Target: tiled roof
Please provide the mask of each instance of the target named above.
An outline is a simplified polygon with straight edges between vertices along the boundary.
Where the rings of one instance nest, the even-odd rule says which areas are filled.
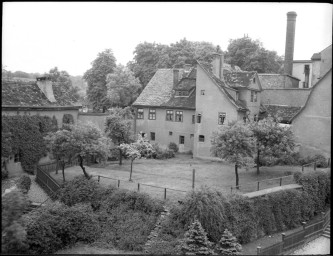
[[[211,70],[206,69],[208,68],[206,64],[200,63],[198,60],[198,64],[203,68],[206,73],[214,82],[225,94],[234,105],[240,110],[247,110],[247,109],[240,101],[236,101],[232,96],[227,90],[226,88],[228,87],[226,83],[215,76],[211,71]]]
[[[311,58],[311,60],[321,60],[321,54],[319,53],[314,53]]]
[[[301,80],[297,78],[289,75],[279,74],[258,74],[262,88],[263,89],[269,89],[286,88],[286,78],[288,79]]]
[[[225,80],[228,85],[233,88],[243,88],[247,87],[251,84],[251,80],[252,80],[256,73],[255,71],[249,72],[243,71],[239,72],[235,72],[223,71],[224,80]]]
[[[166,107],[174,108],[193,109],[195,110],[196,106],[195,105],[196,95],[196,91],[195,86],[190,93],[191,94],[187,97],[176,96],[174,95],[171,97],[169,101],[161,105],[161,106]]]
[[[192,78],[184,77],[186,78],[182,78],[179,82],[174,88],[175,90],[188,91],[194,88],[195,88],[196,84],[196,78]]]
[[[72,106],[76,99],[71,98],[67,93],[62,91],[60,87],[56,83],[52,84],[55,100],[56,98],[57,102],[50,102],[43,92],[39,88],[36,81],[32,81],[12,79],[8,80],[2,79],[2,105],[22,106]]]
[[[268,105],[261,105],[260,107],[260,111],[259,118],[261,119],[267,117],[269,114],[273,116],[279,116],[281,119],[280,123],[290,123],[293,117],[300,111],[301,107],[292,107],[284,105],[270,105],[266,104]]]
[[[173,69],[158,69],[155,74],[144,89],[136,100],[132,105],[135,106],[158,106],[169,101],[172,95],[173,83]]]

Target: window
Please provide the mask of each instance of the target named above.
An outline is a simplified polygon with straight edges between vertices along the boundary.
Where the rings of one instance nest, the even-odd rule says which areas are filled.
[[[192,124],[196,123],[195,122],[195,115],[192,115]]]
[[[253,78],[253,82],[254,84],[256,80],[254,79],[256,78]]]
[[[201,95],[205,95],[205,90],[201,90]]]
[[[18,153],[14,155],[14,162],[20,162],[21,156],[21,152],[19,151]]]
[[[150,135],[150,139],[151,141],[155,141],[155,132],[151,132]]]
[[[226,113],[222,112],[219,112],[218,115],[218,123],[219,125],[223,125],[226,117]]]
[[[179,144],[184,144],[185,138],[184,136],[179,136]]]
[[[169,121],[173,121],[173,110],[166,110],[166,120]]]
[[[201,123],[201,114],[198,114],[197,117],[197,123]]]
[[[183,111],[176,111],[175,120],[177,122],[183,122]]]
[[[253,102],[254,98],[254,93],[255,92],[251,91],[251,100],[249,101]]]
[[[257,102],[257,92],[254,92],[254,102]]]
[[[254,117],[254,121],[257,121],[257,115],[255,113]]]
[[[199,135],[199,142],[204,142],[205,138],[204,135]]]
[[[151,120],[156,120],[156,110],[154,109],[149,109],[149,115],[148,119]]]
[[[173,132],[171,131],[169,131],[169,135],[172,136],[173,134]]]
[[[190,139],[194,138],[194,134],[190,134]]]
[[[188,96],[188,91],[176,91],[176,96]]]
[[[137,109],[137,119],[143,119],[144,117],[144,113],[143,109]]]
[[[246,123],[246,119],[247,119],[245,115],[243,118],[244,123]]]

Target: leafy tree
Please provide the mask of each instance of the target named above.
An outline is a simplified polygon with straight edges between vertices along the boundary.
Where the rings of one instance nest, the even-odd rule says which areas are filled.
[[[222,127],[218,132],[214,132],[212,136],[212,146],[211,150],[213,154],[221,158],[226,160],[231,163],[235,164],[236,183],[236,187],[238,190],[239,182],[238,171],[238,167],[247,166],[252,162],[252,158],[254,150],[254,141],[252,137],[252,133],[248,126],[240,122],[235,123],[230,123],[226,126]]]
[[[230,40],[225,57],[226,62],[230,64],[239,66],[242,70],[251,71],[256,71],[259,73],[275,73],[282,72],[282,68],[283,58],[277,55],[276,51],[270,51],[265,49],[262,44],[259,40],[253,40],[248,37],[242,37],[244,38],[232,39]]]
[[[110,102],[111,106],[125,107],[131,105],[139,95],[141,87],[139,80],[135,78],[133,72],[121,65],[118,65],[115,69],[113,73],[107,75],[107,96]]]
[[[221,239],[215,248],[216,252],[220,255],[240,255],[240,252],[242,247],[241,246],[237,241],[236,237],[234,237],[228,229],[225,229]]]
[[[116,66],[116,60],[111,49],[107,49],[102,52],[98,53],[97,58],[91,63],[92,67],[84,73],[83,77],[88,84],[87,91],[88,100],[93,104],[94,111],[98,111],[102,108],[104,113],[108,106],[108,101],[106,96],[107,94],[106,80],[108,74],[113,73]]]
[[[133,163],[135,159],[138,159],[142,157],[147,157],[151,156],[154,152],[153,146],[148,141],[146,136],[144,137],[139,134],[136,142],[129,144],[121,144],[119,147],[124,154],[131,160],[131,165],[130,176],[129,180],[132,181],[132,177]]]
[[[293,133],[290,127],[282,127],[277,120],[270,116],[266,118],[257,122],[250,122],[250,128],[253,133],[253,137],[255,138],[257,157],[257,173],[259,176],[260,156],[262,155],[267,159],[269,158],[274,163],[278,158],[289,155],[294,153],[295,143]]]
[[[105,124],[105,132],[106,136],[110,138],[112,142],[119,146],[124,143],[127,144],[132,142],[133,140],[132,125],[133,121],[129,112],[128,111],[129,108],[122,110],[118,108],[114,108],[116,109],[112,109],[110,115],[106,117]],[[118,146],[119,152],[119,165],[123,164],[122,163],[122,149]]]
[[[12,72],[7,70],[6,67],[7,66],[2,65],[2,78],[12,78],[13,77],[13,73]]]
[[[83,165],[83,161],[84,157],[90,156],[94,155],[106,159],[110,152],[111,141],[103,135],[101,131],[92,123],[80,123],[76,125],[68,125],[67,129],[65,129],[52,133],[45,137],[45,139],[48,143],[49,147],[54,155],[62,159],[69,158],[69,159],[73,158],[78,157],[80,167],[81,167],[86,178],[90,180],[90,175],[86,171]],[[64,174],[64,167],[63,172]]]
[[[212,244],[207,238],[207,234],[202,227],[200,222],[195,218],[194,222],[189,226],[189,230],[185,233],[183,243],[181,246],[181,250],[183,254],[188,255],[208,255],[213,254],[213,252],[210,248]]]

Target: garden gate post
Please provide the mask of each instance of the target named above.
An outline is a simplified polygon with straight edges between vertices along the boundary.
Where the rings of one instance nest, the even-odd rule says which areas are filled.
[[[195,169],[193,169],[192,174],[192,189],[194,189],[195,185]]]
[[[167,189],[165,187],[164,192],[164,200],[166,200],[166,191]]]

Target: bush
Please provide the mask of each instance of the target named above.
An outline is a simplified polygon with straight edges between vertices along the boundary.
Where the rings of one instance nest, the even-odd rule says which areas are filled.
[[[281,157],[275,161],[274,165],[299,165],[300,156],[298,152],[296,153],[290,154],[286,154]]]
[[[318,155],[304,157],[299,159],[299,164],[302,165],[309,164],[315,162],[316,162],[316,166],[320,168],[327,168],[328,166],[328,159],[326,159],[323,155],[317,154]]]
[[[81,176],[76,177],[72,180],[64,183],[58,192],[58,199],[66,205],[71,206],[78,203],[89,202],[94,202],[99,191],[100,186],[99,185],[96,180],[89,179],[89,180],[83,175],[79,175]]]
[[[163,239],[156,240],[152,242],[150,247],[147,251],[148,254],[158,255],[159,254],[164,254],[173,255],[180,254],[180,252],[181,252],[179,248],[180,246],[180,242],[176,239],[173,238],[173,239],[169,241],[161,240]]]
[[[1,170],[1,176],[2,180],[9,178],[8,177],[8,172],[6,168],[4,167],[2,167]]]
[[[172,150],[171,150],[165,149],[167,150],[163,150],[159,152],[157,152],[155,158],[158,159],[167,159],[174,158],[175,156],[175,152]]]
[[[91,207],[88,205],[78,204],[72,207],[60,204],[53,204],[38,209],[35,211],[28,214],[25,218],[27,222],[27,241],[29,245],[29,253],[38,254],[52,253],[68,245],[71,245],[77,242],[93,242],[100,236],[100,230],[96,215],[92,211]]]
[[[168,148],[176,153],[179,151],[179,148],[177,144],[173,142],[170,142],[168,146]]]
[[[31,179],[30,177],[26,175],[22,175],[19,179],[17,183],[17,187],[24,193],[27,194],[30,189],[31,185]]]

